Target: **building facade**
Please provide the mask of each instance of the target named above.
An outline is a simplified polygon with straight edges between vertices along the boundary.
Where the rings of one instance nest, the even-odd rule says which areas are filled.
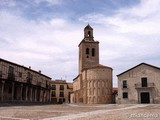
[[[142,63],[138,65],[118,75],[117,74],[118,80],[118,96],[117,103],[127,104],[127,103],[131,104],[131,103],[135,104],[148,103],[160,103],[160,68],[155,66],[144,63]]]
[[[93,104],[102,103],[111,103],[112,99],[112,68],[99,64],[99,42],[94,40],[93,33],[93,28],[89,25],[87,25],[84,29],[84,39],[80,42],[79,47],[79,73],[77,77],[73,80],[73,87],[72,102],[75,103]]]
[[[73,91],[73,84],[71,83],[67,83],[66,80],[53,80],[55,81],[51,81],[51,96],[50,94],[51,98],[51,102],[56,104],[57,103],[70,103],[70,96]]]
[[[28,68],[17,64],[3,59],[0,59],[0,102],[49,102],[50,100],[50,96],[49,83],[50,85],[51,78],[47,76],[42,74],[41,71],[38,72],[31,69],[31,67]]]

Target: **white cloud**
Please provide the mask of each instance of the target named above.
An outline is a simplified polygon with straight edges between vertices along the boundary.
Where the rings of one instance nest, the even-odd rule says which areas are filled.
[[[47,5],[55,5],[63,3],[62,2],[62,0],[35,0],[33,1],[37,4],[41,4],[39,3],[45,2],[49,4]]]
[[[75,65],[77,61],[78,57],[77,53],[78,49],[78,44],[82,38],[83,35],[80,34],[84,31],[82,31],[82,27],[76,25],[76,26],[65,20],[60,18],[54,18],[50,20],[46,21],[33,21],[27,20],[18,15],[14,15],[10,13],[6,12],[2,11],[4,12],[1,12],[0,27],[0,37],[1,47],[0,53],[2,58],[21,64],[28,66],[32,66],[33,69],[37,69],[38,70],[40,69],[47,75],[54,78],[60,78],[66,76],[67,76],[68,80],[72,80],[77,74],[76,73],[75,68],[78,68]],[[74,72],[69,72],[72,71]]]
[[[1,0],[0,3],[0,7],[5,7],[3,6],[8,7],[12,7],[16,6],[16,4],[15,0]]]
[[[160,3],[160,1],[158,0],[141,0],[141,3],[138,5],[132,8],[128,11],[122,11],[125,12],[137,17],[146,17],[154,15],[156,13],[157,14],[160,10],[159,8],[158,10]]]
[[[100,50],[101,62],[104,64],[110,66],[114,68],[114,78],[116,82],[116,78],[115,75],[126,70],[135,65],[140,63],[141,62],[148,62],[151,64],[160,66],[159,62],[155,59],[160,59],[159,48],[160,42],[160,25],[159,21],[160,17],[160,11],[159,7],[160,5],[160,1],[158,0],[141,0],[140,4],[136,5],[131,8],[123,8],[117,11],[116,14],[109,16],[106,15],[101,13],[92,13],[81,17],[79,20],[84,22],[89,23],[95,24],[96,33],[96,38],[100,39],[100,46],[101,52]]]
[[[52,24],[53,26],[58,24],[59,26],[58,27],[62,26],[60,27],[65,27],[66,23],[67,22],[63,19],[57,18],[56,19],[52,19],[50,22],[51,26]]]
[[[117,11],[116,14],[108,16],[104,14],[95,12],[83,16],[79,19],[82,24],[76,23],[77,22],[72,23],[65,19],[61,18],[53,18],[49,20],[40,20],[34,21],[28,20],[22,17],[21,14],[17,14],[12,12],[7,12],[1,11],[0,16],[1,17],[0,22],[0,51],[1,57],[26,66],[32,66],[33,69],[37,70],[41,69],[43,74],[44,73],[54,79],[63,77],[64,79],[66,75],[68,80],[72,80],[77,74],[78,70],[78,46],[79,42],[83,39],[83,29],[86,24],[90,23],[94,29],[94,34],[95,40],[99,39],[100,45],[100,62],[107,66],[113,67],[114,71],[114,85],[116,86],[117,79],[116,76],[118,74],[141,62],[148,62],[151,64],[160,66],[158,59],[160,59],[159,48],[160,34],[160,23],[159,25],[160,13],[159,7],[160,3],[159,0],[141,0],[141,3],[131,8],[124,8]],[[36,0],[35,3],[39,4],[43,2],[53,2],[50,4],[60,4],[62,1],[55,0],[51,1],[43,0]]]

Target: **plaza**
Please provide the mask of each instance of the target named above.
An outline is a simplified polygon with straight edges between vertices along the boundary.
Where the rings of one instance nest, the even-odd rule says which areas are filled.
[[[0,120],[92,120],[123,120],[133,120],[142,120],[147,118],[148,119],[155,120],[155,119],[159,120],[160,118],[160,105],[158,104],[109,104],[97,104],[93,105],[75,104],[67,104],[55,105],[49,104],[51,105],[35,105],[25,106],[27,105],[21,106],[1,106],[0,109]]]

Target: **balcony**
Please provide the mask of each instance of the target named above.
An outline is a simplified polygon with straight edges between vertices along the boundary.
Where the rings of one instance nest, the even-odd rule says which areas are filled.
[[[37,82],[37,86],[40,86],[41,88],[41,82]]]
[[[32,84],[32,79],[27,77],[26,79],[28,84]]]
[[[142,85],[142,83],[138,83],[136,84],[135,85],[136,90],[137,89],[150,88],[154,88],[155,86],[155,84],[153,83],[147,83],[146,85]]]
[[[8,80],[13,81],[15,81],[15,75],[14,74],[8,73]]]

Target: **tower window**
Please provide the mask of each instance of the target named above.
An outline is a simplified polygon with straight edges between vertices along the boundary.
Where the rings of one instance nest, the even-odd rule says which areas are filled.
[[[92,56],[95,56],[95,50],[96,49],[92,48]]]
[[[86,54],[89,54],[89,48],[86,48]]]
[[[91,35],[90,31],[88,31],[88,37],[92,36]]]

